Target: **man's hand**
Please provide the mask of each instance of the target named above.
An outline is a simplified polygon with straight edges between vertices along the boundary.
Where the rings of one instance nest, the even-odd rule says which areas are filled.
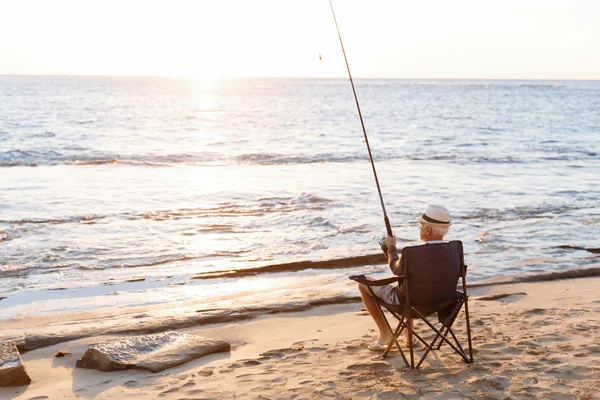
[[[395,236],[391,237],[388,235],[387,237],[386,235],[385,242],[386,246],[389,248],[392,246],[396,247],[396,242],[397,244],[396,238]]]
[[[387,237],[381,239],[379,243],[382,250],[386,256],[387,258],[389,247],[394,246],[396,246],[396,239],[394,235],[394,237],[386,236]]]

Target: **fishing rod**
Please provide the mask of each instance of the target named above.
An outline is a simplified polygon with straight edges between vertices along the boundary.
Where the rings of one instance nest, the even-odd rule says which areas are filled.
[[[372,168],[384,217],[384,220],[388,236],[393,237],[391,226],[387,215],[381,191],[375,167],[369,143],[358,100],[350,70],[341,35],[331,0],[329,0],[330,5],[340,42],[346,65],[350,82],[351,84],[363,132]]]

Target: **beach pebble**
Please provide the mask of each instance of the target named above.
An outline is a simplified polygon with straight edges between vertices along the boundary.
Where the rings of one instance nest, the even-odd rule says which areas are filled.
[[[167,332],[156,334],[127,337],[104,343],[95,344],[87,350],[81,359],[77,361],[76,367],[95,369],[102,371],[112,371],[130,369],[138,369],[156,372],[164,370],[184,363],[211,353],[224,352],[230,352],[230,344],[226,342],[179,332]]]
[[[28,385],[31,381],[31,379],[27,373],[23,364],[18,350],[14,342],[10,341],[8,342],[0,342],[0,387],[7,387]]]

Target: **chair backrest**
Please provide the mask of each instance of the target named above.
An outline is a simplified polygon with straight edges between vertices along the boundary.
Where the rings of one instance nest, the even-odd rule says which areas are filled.
[[[464,262],[462,241],[451,241],[446,243],[430,244],[402,248],[402,264],[404,273],[408,275],[407,285],[410,302],[416,306],[435,305],[447,301],[455,299],[458,280],[461,275],[461,268]]]

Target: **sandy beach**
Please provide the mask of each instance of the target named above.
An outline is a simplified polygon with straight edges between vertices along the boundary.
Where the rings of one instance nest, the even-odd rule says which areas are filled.
[[[102,372],[77,368],[75,364],[90,344],[111,339],[116,336],[90,337],[25,352],[22,357],[33,382],[27,387],[0,389],[0,399],[37,399],[159,399],[301,399],[405,399],[429,398],[434,399],[486,398],[493,399],[594,399],[600,396],[600,324],[599,276],[576,279],[479,287],[471,290],[471,317],[476,362],[468,366],[446,347],[429,357],[420,370],[406,370],[398,353],[394,351],[384,360],[366,347],[376,338],[373,324],[360,303],[324,306],[301,312],[263,316],[253,320],[191,328],[182,331],[228,341],[232,346],[232,352],[212,355],[157,373],[137,371]],[[57,351],[66,351],[72,354],[62,358],[53,357]],[[457,335],[463,333],[463,324],[457,321]]]

